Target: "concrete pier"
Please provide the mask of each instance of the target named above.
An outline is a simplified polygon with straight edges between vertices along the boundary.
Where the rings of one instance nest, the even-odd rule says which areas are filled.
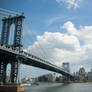
[[[11,84],[0,84],[0,92],[24,92],[26,89],[27,88],[23,85],[25,84],[20,83],[16,84],[9,83]]]

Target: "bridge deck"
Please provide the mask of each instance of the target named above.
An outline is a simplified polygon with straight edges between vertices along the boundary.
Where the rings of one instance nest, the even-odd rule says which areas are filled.
[[[16,58],[17,57],[21,59],[23,64],[24,64],[37,67],[48,70],[59,73],[63,75],[73,77],[70,73],[59,67],[49,62],[39,58],[26,52],[22,51],[20,51],[12,47],[7,46],[2,44],[0,44],[0,56],[5,55],[3,56],[10,57],[11,60],[13,56],[14,57]]]

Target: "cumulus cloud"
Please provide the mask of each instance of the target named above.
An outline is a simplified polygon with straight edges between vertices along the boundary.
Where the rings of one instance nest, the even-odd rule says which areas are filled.
[[[37,39],[33,45],[29,46],[26,50],[32,54],[33,54],[40,57],[41,58],[46,60],[57,65],[61,66],[62,62],[70,62],[72,66],[73,65],[75,64],[76,67],[78,67],[78,65],[84,64],[84,66],[87,62],[88,61],[90,63],[92,59],[92,40],[91,42],[92,36],[92,26],[88,26],[80,27],[78,30],[75,26],[71,21],[69,21],[64,24],[65,25],[60,26],[60,30],[66,30],[66,33],[57,32],[51,33],[53,32],[46,32],[42,35],[37,36]],[[82,40],[85,43],[81,45]]]
[[[63,26],[60,26],[61,30],[62,28],[67,30],[68,34],[75,35],[79,35],[78,31],[77,30],[74,25],[74,23],[73,25],[71,21],[66,22]]]
[[[92,26],[84,26],[86,27],[81,27],[80,33],[80,37],[83,41],[84,39],[85,44],[92,44],[92,39],[91,41],[92,37]]]
[[[56,0],[57,3],[62,4],[60,3],[65,3],[67,7],[67,8],[71,8],[71,7],[75,8],[79,8],[79,5],[82,0]]]
[[[65,29],[67,32],[67,34],[72,35],[78,38],[79,42],[81,39],[83,41],[85,45],[90,44],[92,44],[92,39],[91,41],[92,37],[92,26],[81,26],[78,30],[71,21],[66,22],[63,26],[60,26],[61,29]]]

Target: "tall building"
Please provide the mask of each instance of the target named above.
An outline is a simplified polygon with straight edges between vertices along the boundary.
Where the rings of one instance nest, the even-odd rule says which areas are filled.
[[[92,73],[92,68],[91,71]]]
[[[49,73],[51,74],[48,74],[48,81],[51,82],[55,82],[56,80],[56,74],[55,73],[53,74]]]
[[[65,71],[70,72],[69,62],[64,62],[62,65],[62,67]]]
[[[88,72],[88,80],[91,81],[92,81],[92,68],[90,72]]]
[[[83,67],[79,69],[79,75],[83,77],[85,77],[85,69]]]

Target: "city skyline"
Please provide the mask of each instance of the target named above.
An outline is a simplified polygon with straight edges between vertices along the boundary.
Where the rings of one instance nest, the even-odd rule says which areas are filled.
[[[79,67],[84,66],[88,70],[90,69],[92,65],[91,63],[92,57],[91,58],[92,50],[92,43],[91,39],[92,31],[91,33],[92,28],[92,24],[91,22],[92,16],[92,12],[89,10],[92,8],[91,3],[92,1],[86,0],[69,0],[69,2],[68,2],[64,0],[40,0],[39,1],[35,0],[29,0],[25,1],[19,0],[21,1],[15,0],[8,0],[10,1],[1,0],[0,6],[3,8],[11,10],[18,12],[24,12],[25,17],[26,15],[26,20],[27,22],[28,21],[30,28],[26,27],[25,24],[26,22],[24,23],[24,28],[23,33],[24,39],[23,37],[24,44],[23,42],[24,47],[23,48],[29,52],[29,51],[33,54],[42,58],[48,60],[57,65],[60,65],[64,62],[70,62],[71,67],[71,71],[76,71]],[[40,74],[40,73],[44,74],[44,73],[48,72],[48,71],[35,68],[28,66],[24,66],[24,64],[21,70],[26,71],[29,73],[25,72],[23,76],[35,76]],[[36,32],[35,36],[34,34],[33,42],[31,41],[32,33],[30,32],[31,28],[32,27],[33,32]],[[39,47],[39,43],[44,50],[45,48],[45,53],[41,51],[42,49],[37,47]],[[38,53],[35,52],[38,51]],[[1,27],[0,30],[1,32]]]

